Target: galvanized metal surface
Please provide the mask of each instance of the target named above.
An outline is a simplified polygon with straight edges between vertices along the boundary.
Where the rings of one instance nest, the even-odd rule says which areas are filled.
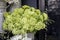
[[[45,0],[39,0],[39,9],[42,11],[46,10],[45,9]]]
[[[10,9],[11,13],[15,8],[17,8],[21,7],[21,0],[17,0],[17,2],[13,2],[15,3],[11,6],[10,5]]]
[[[34,33],[26,33],[28,34],[20,35],[16,35],[10,38],[12,40],[34,40]]]
[[[6,6],[5,2],[4,2],[0,0],[0,33],[4,32],[3,31],[2,27],[3,21],[3,13],[7,10],[5,8]]]

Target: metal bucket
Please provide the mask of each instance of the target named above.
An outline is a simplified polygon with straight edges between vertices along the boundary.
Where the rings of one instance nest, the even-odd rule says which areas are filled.
[[[28,34],[20,35],[16,35],[10,38],[10,40],[34,40],[34,33],[26,33]]]

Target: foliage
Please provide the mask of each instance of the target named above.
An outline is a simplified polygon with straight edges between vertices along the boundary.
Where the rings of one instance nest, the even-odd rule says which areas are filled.
[[[30,32],[36,32],[38,30],[44,29],[46,26],[45,22],[49,21],[47,20],[49,19],[47,14],[43,12],[42,12],[38,9],[33,8],[35,7],[31,7],[29,6],[25,5],[20,8],[16,8],[13,12],[8,12],[4,13],[4,19],[5,17],[3,24],[3,30],[7,30],[11,32],[16,35],[17,34],[22,34]]]

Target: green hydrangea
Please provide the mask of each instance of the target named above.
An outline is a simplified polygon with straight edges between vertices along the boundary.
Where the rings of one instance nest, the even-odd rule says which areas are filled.
[[[13,34],[17,35],[18,34],[22,34],[30,32],[34,32],[38,30],[44,29],[46,26],[45,22],[49,19],[47,14],[46,13],[42,13],[39,9],[36,9],[32,7],[25,5],[20,8],[16,8],[14,11],[10,13],[11,12],[6,12],[4,15],[4,19],[5,17],[3,24],[3,30],[7,30],[12,32]]]

